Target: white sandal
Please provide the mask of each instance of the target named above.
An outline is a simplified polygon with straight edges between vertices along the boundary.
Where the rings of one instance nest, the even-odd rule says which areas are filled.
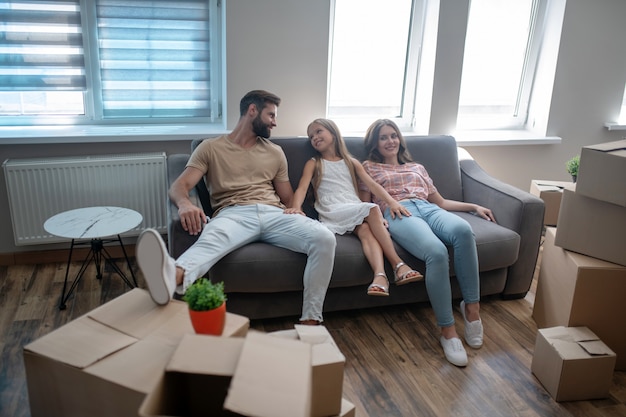
[[[388,288],[389,282],[386,275],[385,274],[381,272],[382,273],[376,273],[375,276],[383,276],[387,282],[387,286],[386,286],[379,284],[373,283],[368,286],[367,291],[367,295],[374,296],[389,296],[389,290]]]
[[[422,280],[424,278],[422,274],[415,270],[411,269],[400,276],[398,274],[398,270],[403,266],[409,266],[403,262],[399,262],[395,267],[394,271],[395,279],[394,283],[397,285],[402,285]]]

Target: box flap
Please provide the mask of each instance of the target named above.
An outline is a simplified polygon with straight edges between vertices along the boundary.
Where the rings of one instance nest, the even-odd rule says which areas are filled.
[[[165,322],[175,315],[176,310],[186,308],[186,303],[174,300],[163,307],[155,304],[146,290],[136,288],[88,313],[89,317],[105,325],[109,326],[135,338],[141,339],[151,333]]]
[[[91,374],[129,389],[146,394],[150,392],[164,371],[165,367],[175,350],[174,346],[146,340],[141,340],[131,346],[105,358],[91,366],[87,367],[84,372]]]
[[[626,140],[616,141],[603,143],[587,146],[585,147],[587,148],[604,152],[613,152],[621,156],[626,155]]]
[[[600,340],[594,340],[590,341],[581,341],[577,343],[590,355],[594,356],[598,356],[613,355],[614,353],[605,343]]]
[[[318,326],[298,325],[294,326],[300,340],[311,344],[330,343],[336,347],[335,343],[325,326]]]
[[[242,351],[224,406],[228,410],[252,417],[306,417],[310,416],[311,353],[311,344],[279,337],[275,337],[255,331],[250,331],[245,339]]]
[[[588,358],[592,355],[615,355],[613,351],[603,342],[588,328],[583,326],[577,327],[571,327],[558,326],[540,330],[549,343],[554,346],[556,350],[562,358],[567,360]]]
[[[24,349],[69,365],[82,369],[136,342],[138,340],[104,325],[84,316],[65,325],[25,346]]]
[[[243,338],[228,338],[215,336],[189,334],[184,336],[166,368],[167,372],[178,372],[198,374],[228,376],[232,376],[236,368],[245,339]]]

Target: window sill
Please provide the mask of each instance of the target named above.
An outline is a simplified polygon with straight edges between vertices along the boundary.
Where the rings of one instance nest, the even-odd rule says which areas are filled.
[[[227,133],[223,127],[213,124],[191,124],[187,125],[82,125],[66,126],[0,126],[0,144],[24,144],[83,143],[87,137],[90,142],[114,142],[163,141],[188,140]]]
[[[559,136],[544,136],[525,130],[479,130],[475,131],[459,131],[452,134],[455,138],[459,146],[492,146],[496,145],[500,146],[521,145],[533,145],[556,144],[560,144],[562,140]]]
[[[610,131],[615,131],[626,130],[626,125],[621,123],[608,122],[603,125]]]

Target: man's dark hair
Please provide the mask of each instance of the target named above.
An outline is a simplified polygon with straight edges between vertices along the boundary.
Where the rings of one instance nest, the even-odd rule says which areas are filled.
[[[262,90],[254,90],[249,92],[241,99],[240,104],[240,116],[245,115],[250,105],[250,104],[254,104],[259,112],[261,112],[268,102],[269,103],[279,106],[281,101],[279,97],[272,93]]]

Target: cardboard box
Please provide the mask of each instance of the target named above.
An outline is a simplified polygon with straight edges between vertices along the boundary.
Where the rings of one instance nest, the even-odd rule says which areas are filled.
[[[329,371],[330,363],[317,367],[315,363],[329,357],[324,347],[336,350],[330,356],[337,358],[337,350],[324,327],[302,326],[308,329],[299,329],[305,339],[318,341],[318,344],[304,343],[300,338],[296,330],[267,334],[254,331],[249,332],[245,339],[219,338],[211,336],[186,335],[173,356],[156,388],[146,397],[139,410],[139,415],[144,417],[167,416],[254,416],[258,417],[293,416],[315,416],[315,409],[312,405],[315,390],[311,389],[316,380],[315,373]],[[355,416],[355,406],[346,400],[341,398],[336,413],[323,415]]]
[[[540,180],[531,180],[530,193],[542,199],[545,203],[544,224],[548,226],[556,226],[562,197],[563,189],[567,188],[568,189],[575,190],[575,184],[571,182]]]
[[[539,329],[531,366],[531,370],[544,387],[556,401],[567,401],[595,399],[608,397],[616,358],[614,353],[595,334],[585,327],[567,327],[559,326],[546,329]]]
[[[618,141],[583,147],[581,153],[580,164],[577,182],[578,192],[585,196],[626,207],[626,140]]]
[[[186,304],[175,300],[164,306],[155,305],[146,290],[134,289],[25,346],[23,351],[30,405],[32,416],[135,416],[146,394],[153,389],[175,349],[184,335],[194,333],[188,314]],[[245,335],[249,326],[248,318],[227,313],[227,323],[224,335]]]
[[[546,229],[543,251],[532,314],[538,328],[544,328],[558,326],[586,326],[607,344],[617,355],[616,370],[626,370],[626,310],[623,305],[626,292],[626,267],[562,249],[554,244],[556,230],[550,227]]]
[[[563,194],[556,234],[555,244],[565,249],[611,262],[626,266],[626,211],[626,207],[583,196],[578,191],[574,192],[566,189]]]
[[[339,350],[327,329],[323,326],[311,326],[295,325],[294,329],[269,333],[273,336],[306,342],[312,344],[312,416],[316,417],[329,416],[341,414],[343,389],[343,382],[345,362],[345,357]]]

